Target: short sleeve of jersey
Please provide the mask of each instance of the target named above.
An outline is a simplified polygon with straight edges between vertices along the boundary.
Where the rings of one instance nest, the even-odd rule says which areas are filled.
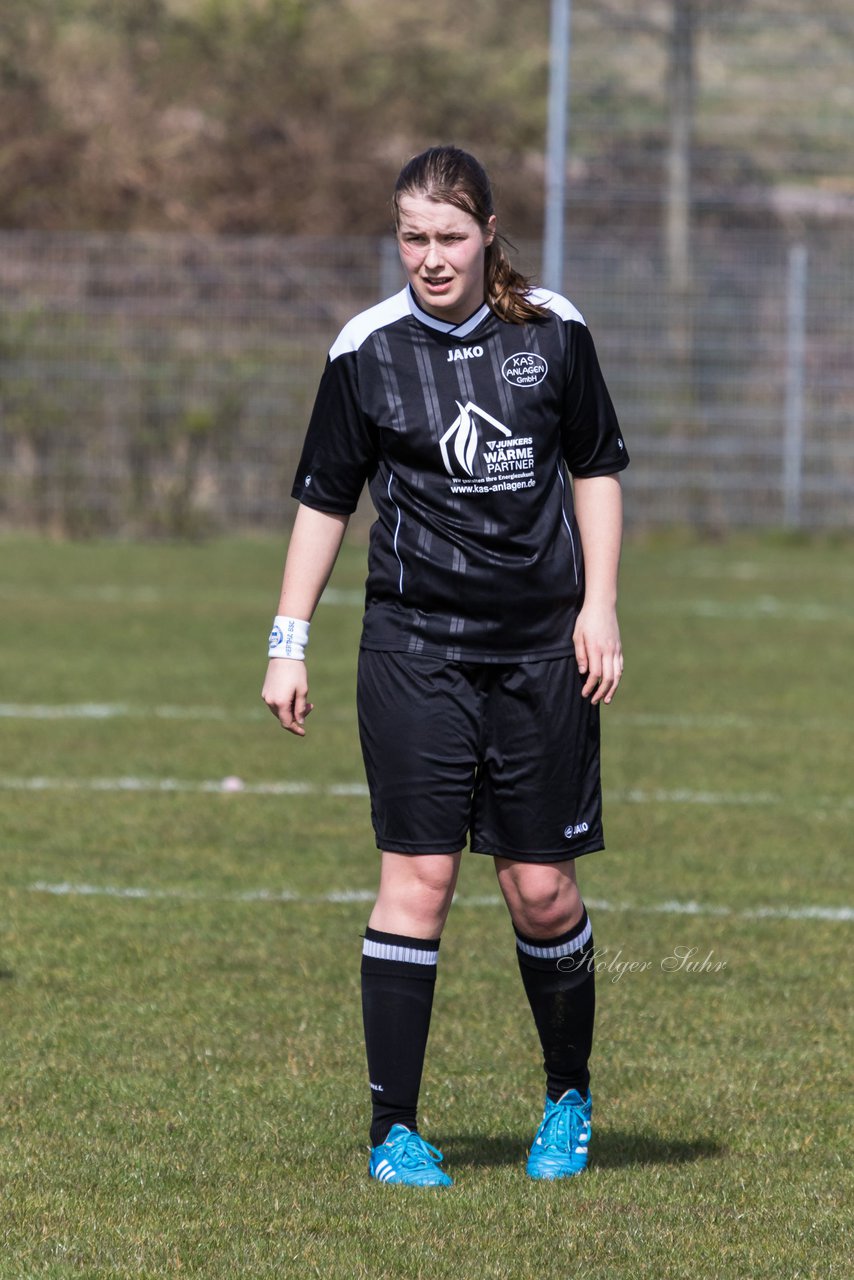
[[[328,359],[319,385],[291,495],[311,508],[332,514],[349,515],[355,510],[364,485],[375,467],[376,445],[373,432],[361,408],[358,387],[358,358],[356,352],[350,351]]]
[[[562,447],[565,460],[571,475],[583,478],[612,474],[621,471],[628,465],[629,457],[619,426],[616,414],[602,374],[590,332],[582,321],[566,321],[567,339],[565,400],[562,427]]]

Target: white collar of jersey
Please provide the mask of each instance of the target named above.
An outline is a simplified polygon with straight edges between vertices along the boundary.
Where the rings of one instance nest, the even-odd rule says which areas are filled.
[[[416,296],[410,284],[407,288],[410,311],[417,320],[427,326],[439,332],[461,338],[465,338],[475,331],[491,312],[489,306],[485,303],[471,316],[459,325],[443,321],[423,310],[418,303]]]

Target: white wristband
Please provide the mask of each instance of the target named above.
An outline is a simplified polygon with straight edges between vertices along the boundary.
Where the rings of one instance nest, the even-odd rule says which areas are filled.
[[[268,658],[287,658],[303,660],[309,637],[310,624],[306,621],[296,619],[278,615],[274,618],[272,630],[269,637]]]

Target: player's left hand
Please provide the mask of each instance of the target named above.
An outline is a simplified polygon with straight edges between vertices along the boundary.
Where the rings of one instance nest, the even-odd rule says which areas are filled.
[[[586,602],[579,614],[573,636],[576,657],[579,673],[586,678],[582,690],[582,696],[590,697],[593,705],[601,703],[610,704],[619,686],[623,671],[623,655],[616,613],[613,608],[599,608]]]

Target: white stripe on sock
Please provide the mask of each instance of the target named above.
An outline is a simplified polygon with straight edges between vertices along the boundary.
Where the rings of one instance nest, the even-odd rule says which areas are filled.
[[[364,938],[362,954],[379,959],[431,966],[437,966],[438,950],[426,950],[380,942],[372,939]]]
[[[517,946],[524,953],[541,959],[559,958],[572,953],[582,948],[590,939],[592,935],[592,926],[589,920],[582,932],[565,943],[553,946],[536,946],[526,942],[519,938],[518,933],[516,938]]]

